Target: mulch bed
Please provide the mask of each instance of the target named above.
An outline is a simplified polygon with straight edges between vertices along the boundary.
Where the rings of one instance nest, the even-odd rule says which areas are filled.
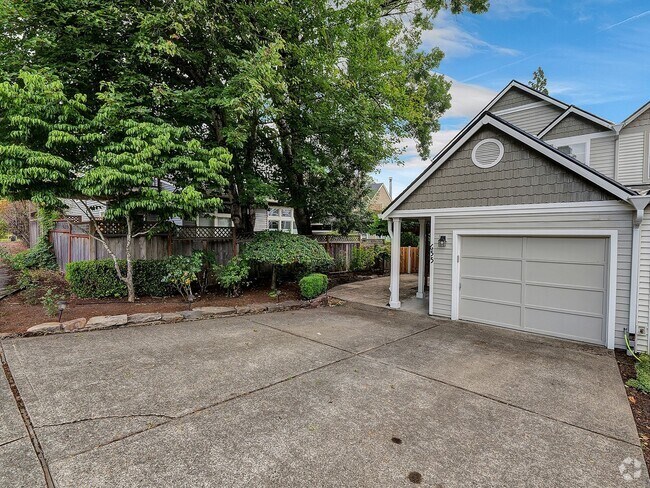
[[[650,471],[650,395],[643,392],[639,391],[632,387],[626,385],[625,387],[630,405],[635,419],[640,440],[646,463]],[[636,377],[634,366],[635,361],[633,357],[627,355],[626,350],[616,350],[615,354],[621,376],[625,384],[628,380]]]
[[[178,296],[164,298],[146,297],[137,299],[135,303],[128,303],[126,299],[110,299],[104,300],[71,298],[63,315],[64,321],[82,317],[86,318],[102,315],[112,315],[155,312],[176,312],[188,309],[188,304]],[[26,331],[29,327],[42,323],[57,320],[46,314],[42,305],[30,305],[25,303],[20,292],[0,301],[0,333],[14,333]],[[197,298],[193,305],[194,307],[215,306],[225,306],[232,307],[277,301],[300,300],[299,287],[294,283],[287,283],[280,286],[280,295],[276,298],[270,298],[268,287],[252,288],[245,290],[240,297],[232,298],[220,293],[210,293]]]

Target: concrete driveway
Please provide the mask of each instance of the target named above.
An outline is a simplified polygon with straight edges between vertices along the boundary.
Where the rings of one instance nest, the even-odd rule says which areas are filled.
[[[45,486],[43,468],[49,472],[56,487],[213,486],[410,486],[462,487],[507,486],[648,486],[648,476],[643,463],[635,474],[634,459],[643,460],[634,424],[613,355],[604,350],[487,327],[433,319],[419,315],[356,304],[337,307],[177,324],[128,328],[3,341],[3,353],[36,433],[30,440],[6,380],[0,377],[0,487]],[[619,469],[622,464],[632,481],[626,482]],[[37,458],[33,444],[43,449],[42,461]]]

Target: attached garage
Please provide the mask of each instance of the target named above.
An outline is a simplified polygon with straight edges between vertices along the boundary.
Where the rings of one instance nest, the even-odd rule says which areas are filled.
[[[399,255],[402,220],[419,220],[421,240],[430,242],[426,250],[421,248],[418,294],[430,315],[475,322],[614,348],[625,347],[625,332],[636,332],[638,261],[640,243],[637,207],[644,197],[489,113],[484,113],[468,126],[437,156],[429,167],[383,212],[392,233],[391,256]],[[391,260],[390,307],[400,308],[399,260]]]
[[[544,236],[464,235],[459,237],[458,290],[458,318],[602,345],[606,343],[609,260],[609,239],[603,237]]]

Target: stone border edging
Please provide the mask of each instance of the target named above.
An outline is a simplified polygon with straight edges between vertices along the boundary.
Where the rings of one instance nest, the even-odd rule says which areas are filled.
[[[308,301],[295,300],[228,307],[205,306],[183,311],[162,313],[156,312],[148,313],[144,312],[140,313],[103,316],[95,316],[88,319],[80,318],[62,322],[47,322],[33,326],[24,332],[0,334],[0,339],[27,337],[66,333],[108,329],[129,326],[135,326],[185,322],[223,317],[231,317],[274,312],[296,310],[307,308],[316,308],[324,306],[337,305],[344,301],[324,295]]]

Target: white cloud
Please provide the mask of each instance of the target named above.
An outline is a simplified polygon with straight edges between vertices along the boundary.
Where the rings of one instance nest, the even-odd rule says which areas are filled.
[[[521,53],[514,49],[492,44],[462,29],[449,13],[441,12],[434,22],[433,29],[423,32],[422,39],[425,48],[439,47],[447,56],[455,56],[459,57],[468,56],[478,52],[491,52],[508,56],[515,56]]]
[[[450,93],[452,98],[451,103],[451,108],[445,113],[445,117],[459,117],[471,119],[477,114],[496,96],[497,92],[479,85],[465,83],[449,78],[452,83]]]

